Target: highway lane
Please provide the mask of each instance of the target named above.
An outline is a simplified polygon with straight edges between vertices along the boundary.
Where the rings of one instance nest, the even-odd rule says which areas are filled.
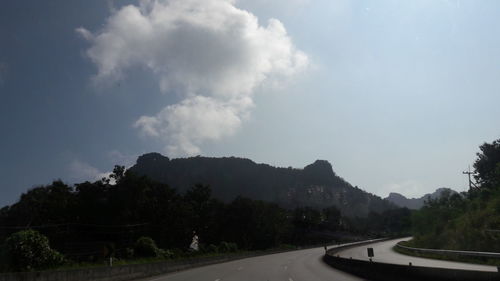
[[[368,260],[367,252],[367,248],[370,247],[374,248],[374,256],[373,261],[380,262],[398,264],[403,264],[408,265],[410,261],[415,266],[421,266],[442,268],[463,269],[467,270],[490,271],[497,272],[496,266],[479,265],[466,263],[447,261],[428,259],[409,256],[398,253],[391,249],[397,242],[411,239],[409,238],[401,238],[372,244],[346,249],[337,253],[341,257],[363,260]]]
[[[287,252],[243,259],[219,264],[211,265],[149,278],[142,280],[149,281],[186,281],[190,280],[211,281],[227,281],[231,280],[240,281],[314,281],[325,281],[329,280],[342,281],[354,281],[365,280],[344,272],[334,269],[323,262],[322,259],[324,252],[323,248],[310,249]]]

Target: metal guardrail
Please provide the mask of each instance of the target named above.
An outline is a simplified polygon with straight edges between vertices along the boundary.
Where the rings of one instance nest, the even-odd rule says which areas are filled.
[[[333,255],[339,251],[340,251],[344,249],[356,246],[359,246],[372,243],[385,241],[390,239],[392,238],[376,238],[378,239],[374,239],[359,241],[341,244],[331,245],[330,247],[325,254],[329,255]]]
[[[447,250],[435,249],[415,248],[401,245],[400,243],[397,243],[396,246],[403,249],[409,250],[414,252],[429,253],[445,255],[466,256],[481,257],[500,258],[500,253],[492,252],[485,252],[467,251]]]

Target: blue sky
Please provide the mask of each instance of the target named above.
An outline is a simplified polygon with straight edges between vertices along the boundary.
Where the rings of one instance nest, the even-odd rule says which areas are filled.
[[[0,148],[1,156],[0,205],[14,203],[26,189],[60,178],[70,183],[94,179],[111,170],[114,164],[132,165],[138,155],[155,150],[171,157],[194,155],[247,157],[257,162],[301,168],[317,159],[329,160],[338,174],[360,188],[384,197],[392,190],[408,196],[420,196],[444,185],[462,192],[468,183],[461,172],[473,163],[479,145],[500,138],[500,84],[499,80],[500,52],[499,28],[500,9],[498,1],[357,1],[305,0],[107,1],[53,1],[6,1],[0,11]],[[205,8],[194,12],[192,7]]]

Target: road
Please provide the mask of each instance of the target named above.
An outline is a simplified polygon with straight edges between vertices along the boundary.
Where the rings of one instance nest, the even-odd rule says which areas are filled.
[[[373,261],[378,262],[398,264],[403,264],[408,265],[410,261],[415,266],[421,266],[442,268],[463,269],[467,270],[488,271],[498,272],[496,266],[479,265],[473,264],[456,262],[437,260],[414,257],[400,254],[392,250],[392,248],[397,242],[402,241],[409,240],[409,238],[402,238],[372,244],[358,247],[350,248],[337,253],[341,257],[363,260],[368,260],[367,253],[367,247],[372,247],[374,250],[374,256]]]
[[[211,265],[149,278],[143,280],[152,281],[185,281],[189,280],[212,281],[227,281],[231,280],[240,281],[272,281],[325,281],[329,280],[342,281],[354,281],[365,280],[332,268],[321,260],[324,253],[324,248],[315,248],[313,249],[308,249],[269,255],[243,259],[220,264]]]
[[[279,281],[324,281],[328,280],[343,281],[353,281],[366,280],[332,268],[323,262],[324,248],[315,248],[249,258],[218,264],[206,266],[144,279],[141,281],[186,281],[190,280],[211,281],[227,281],[231,280],[244,281],[266,280]],[[392,247],[398,242],[409,238],[405,238],[373,243],[373,244],[350,248],[337,253],[342,257],[364,260],[368,260],[366,247],[374,248],[375,257],[372,259],[377,262],[400,264],[406,265],[410,262],[415,266],[422,266],[461,269],[497,272],[496,266],[490,266],[435,260],[406,256],[393,251]]]

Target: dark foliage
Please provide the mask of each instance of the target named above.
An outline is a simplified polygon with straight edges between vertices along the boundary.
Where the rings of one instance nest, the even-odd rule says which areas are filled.
[[[5,256],[8,270],[17,271],[28,271],[45,269],[57,266],[63,263],[64,260],[62,255],[58,252],[50,248],[48,238],[33,230],[26,230],[14,233],[5,241]]]
[[[477,159],[474,164],[475,171],[477,174],[475,177],[477,182],[484,188],[488,188],[493,187],[500,185],[500,138],[491,143],[485,143],[482,145],[480,147],[481,152],[477,153]]]
[[[134,249],[134,255],[138,257],[155,257],[159,255],[160,254],[160,250],[157,246],[155,242],[152,238],[143,236],[138,239],[135,244]]]
[[[323,160],[318,160],[302,169],[284,168],[278,168],[263,164],[257,164],[248,159],[231,157],[218,158],[198,157],[170,159],[158,153],[149,153],[139,157],[136,164],[130,170],[139,175],[145,175],[154,180],[165,183],[181,192],[198,183],[204,183],[210,185],[213,189],[213,197],[228,203],[240,196],[252,199],[276,203],[281,207],[289,209],[306,206],[318,209],[327,208],[333,205],[340,209],[344,216],[365,216],[372,212],[381,212],[396,207],[377,196],[373,195],[353,186],[339,176],[335,174],[330,163]]]
[[[415,237],[413,245],[418,247],[481,251],[489,251],[500,252],[500,246],[500,140],[496,140],[490,144],[486,143],[480,146],[481,152],[477,154],[478,157],[474,165],[477,175],[478,187],[461,194],[445,194],[438,199],[429,200],[422,209],[414,214],[412,218]]]
[[[161,257],[168,258],[187,254],[194,230],[199,237],[200,249],[204,251],[232,252],[238,249],[265,249],[286,244],[307,245],[331,242],[346,237],[346,233],[357,231],[337,207],[332,206],[322,209],[303,207],[292,209],[285,209],[274,203],[251,199],[239,196],[227,204],[214,198],[211,188],[207,185],[195,184],[182,193],[164,184],[136,174],[117,165],[111,177],[115,183],[108,179],[77,184],[73,188],[57,180],[50,185],[37,187],[23,194],[17,203],[0,209],[0,242],[5,242],[8,236],[20,230],[32,228],[49,238],[54,248],[65,255],[68,260],[79,261],[99,261],[111,256],[119,258],[141,257]],[[399,231],[400,225],[385,223],[366,232],[375,233],[379,231],[386,233]],[[320,163],[323,168],[316,171],[322,173],[328,170],[325,163]],[[399,218],[399,214],[386,213],[390,217]],[[27,262],[32,266],[39,266],[34,262]],[[288,174],[288,169],[277,170]],[[311,178],[318,176],[312,173],[307,176]]]

